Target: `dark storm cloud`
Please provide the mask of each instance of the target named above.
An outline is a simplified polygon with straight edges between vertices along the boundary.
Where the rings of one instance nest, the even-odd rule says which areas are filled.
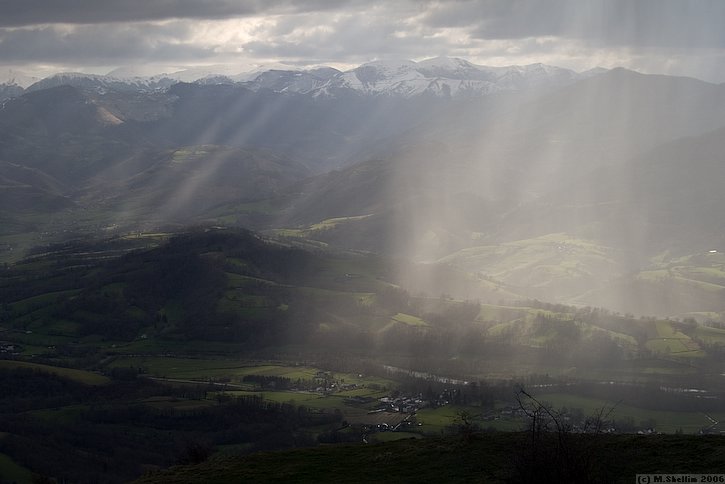
[[[307,1],[279,0],[81,0],[0,0],[0,26],[21,26],[56,23],[83,24],[178,19],[218,19],[277,13],[284,14],[342,8],[351,3],[350,1],[329,1],[319,0]]]
[[[459,56],[481,63],[508,64],[542,62],[578,69],[618,65],[650,72],[674,73],[718,79],[725,78],[722,50],[725,46],[725,0],[340,0],[107,0],[0,0],[0,64],[20,66],[43,62],[57,66],[105,66],[133,63],[172,63],[180,65],[239,62],[335,63],[349,66],[377,58],[422,58],[440,55]]]
[[[107,65],[137,59],[147,59],[153,61],[182,60],[191,58],[202,59],[212,56],[214,52],[209,48],[174,42],[188,27],[184,25],[162,26],[153,25],[140,27],[131,25],[112,28],[101,26],[88,25],[67,30],[48,26],[24,29],[0,30],[0,51],[3,62],[37,62],[44,63],[67,62],[81,64]]]
[[[399,22],[371,15],[367,18],[354,15],[349,15],[329,20],[323,29],[312,34],[306,33],[318,26],[319,21],[313,16],[309,16],[304,20],[278,22],[269,33],[269,38],[247,42],[243,46],[245,51],[253,55],[263,57],[271,57],[319,59],[339,59],[343,58],[358,61],[389,55],[397,55],[403,57],[416,57],[425,56],[445,45],[445,39],[434,39],[421,36],[396,36],[401,32],[406,32]],[[299,40],[304,37],[304,42]]]
[[[62,23],[81,24],[140,22],[174,19],[221,19],[271,15],[279,15],[281,27],[293,28],[299,18],[310,12],[348,14],[354,10],[362,24],[372,25],[365,19],[373,19],[377,22],[409,29],[422,26],[431,29],[464,28],[472,39],[516,39],[545,36],[577,39],[601,45],[668,46],[725,46],[725,2],[718,0],[463,0],[425,1],[404,0],[394,2],[351,0],[326,1],[322,0],[127,0],[110,1],[96,0],[0,0],[0,27],[7,27]],[[417,25],[400,25],[408,18],[416,18]],[[321,23],[326,21],[323,14],[317,21]]]
[[[431,28],[468,28],[472,37],[480,39],[515,39],[546,36],[575,39],[603,46],[725,47],[725,2],[718,0],[685,1],[681,0],[512,0],[508,1],[490,0],[465,0],[435,3],[422,15],[421,22]]]

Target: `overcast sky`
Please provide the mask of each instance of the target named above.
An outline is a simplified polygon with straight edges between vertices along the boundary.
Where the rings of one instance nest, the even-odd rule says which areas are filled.
[[[404,58],[417,60],[440,55],[462,57],[482,65],[525,64],[539,62],[582,70],[598,66],[608,67],[623,66],[644,72],[687,75],[717,82],[725,82],[725,0],[473,0],[449,1],[377,0],[361,1],[245,0],[0,0],[0,69],[12,68],[38,75],[60,70],[104,73],[118,66],[163,66],[163,70],[195,65],[229,64],[241,67],[272,62],[299,64],[325,64],[343,68],[380,58]]]

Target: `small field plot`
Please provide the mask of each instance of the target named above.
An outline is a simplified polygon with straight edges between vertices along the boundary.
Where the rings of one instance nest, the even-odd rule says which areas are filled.
[[[420,318],[415,316],[403,313],[398,313],[390,319],[394,320],[393,321],[407,325],[411,326],[426,327],[430,325],[427,322]]]
[[[650,350],[657,353],[665,355],[688,357],[699,357],[704,356],[704,353],[696,342],[692,340],[689,336],[676,329],[670,321],[658,321],[655,323],[656,335],[647,340],[646,347]]]
[[[418,428],[423,432],[427,434],[440,434],[449,426],[455,423],[459,413],[465,411],[475,416],[480,414],[482,409],[479,407],[469,407],[454,405],[447,405],[437,408],[425,408],[418,411],[416,415],[418,423],[422,424]]]

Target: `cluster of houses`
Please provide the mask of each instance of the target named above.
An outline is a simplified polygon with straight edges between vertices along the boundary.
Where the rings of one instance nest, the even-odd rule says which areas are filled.
[[[422,394],[413,395],[395,394],[384,396],[377,399],[377,404],[368,412],[368,417],[376,417],[369,422],[369,431],[399,430],[402,426],[416,425],[415,415],[418,410],[428,407],[438,407],[446,405],[455,400],[457,390],[453,390],[445,390],[435,397],[428,396],[425,400]],[[314,387],[310,389],[322,394],[329,394],[357,389],[357,384],[334,379],[331,373],[326,371],[319,371],[312,380]],[[513,404],[490,410],[479,417],[484,421],[513,420],[525,421],[528,417],[524,409]],[[562,413],[561,418],[571,433],[590,433],[594,431],[584,422],[578,422],[576,417]],[[375,398],[367,396],[351,396],[345,399],[345,403],[352,405],[369,405],[376,402]],[[609,423],[595,430],[600,433],[618,433],[617,429]],[[659,433],[651,428],[637,430],[639,435],[651,435]],[[713,427],[701,430],[700,433],[722,433]],[[400,416],[393,419],[391,414],[397,414]]]
[[[384,397],[378,399],[379,403],[378,408],[373,412],[380,412],[384,411],[391,412],[397,412],[411,414],[424,407],[429,406],[429,403],[423,400],[420,395],[416,397],[412,396]]]
[[[346,383],[342,381],[335,380],[330,371],[318,371],[313,378],[314,385],[316,385],[312,390],[318,393],[324,394],[328,394],[337,392],[353,390],[359,387],[358,385],[353,383]],[[292,388],[293,391],[298,388]]]
[[[413,414],[422,408],[431,407],[440,407],[449,404],[450,398],[450,393],[446,390],[439,395],[430,399],[424,399],[423,394],[413,395],[409,395],[385,396],[378,399],[378,406],[370,413],[384,412]]]
[[[22,347],[16,343],[3,341],[0,341],[0,354],[17,354],[23,351]]]

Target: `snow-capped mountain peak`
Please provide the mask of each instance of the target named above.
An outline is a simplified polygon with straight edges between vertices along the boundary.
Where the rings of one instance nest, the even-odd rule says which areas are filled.
[[[493,67],[480,66],[463,59],[442,56],[416,62],[408,60],[400,61],[384,60],[367,63],[333,77],[317,90],[317,94],[332,95],[340,89],[349,89],[371,95],[400,95],[408,97],[423,94],[429,94],[446,97],[477,96],[503,91],[513,91],[536,87],[558,86],[573,82],[582,77],[573,71],[543,64],[534,64],[523,66]]]
[[[341,83],[341,87],[346,87],[370,93],[382,91],[396,91],[397,85],[401,82],[412,82],[418,79],[422,79],[422,75],[415,70],[417,63],[407,60],[400,61],[382,60],[375,61],[363,64],[353,70],[342,73],[340,77]]]
[[[464,59],[454,57],[442,56],[435,57],[422,60],[417,62],[417,66],[423,68],[437,68],[453,70],[462,67],[472,67],[475,65]]]
[[[71,72],[66,72],[47,77],[31,85],[27,89],[28,92],[40,90],[63,85],[67,85],[90,90],[102,93],[110,90],[121,91],[148,91],[167,88],[176,82],[168,77],[157,77],[149,78],[140,77],[123,79],[106,75],[102,75]]]
[[[74,73],[61,73],[38,81],[11,71],[0,72],[0,82],[5,81],[0,97],[4,99],[21,95],[25,90],[32,91],[66,84],[102,93],[108,91],[150,91],[165,89],[178,82],[204,84],[240,84],[251,90],[265,89],[280,92],[290,92],[320,96],[337,96],[347,92],[355,92],[360,94],[410,97],[424,94],[442,97],[465,97],[486,95],[497,92],[561,86],[601,73],[602,69],[596,69],[582,73],[540,63],[518,66],[495,67],[478,65],[461,58],[441,56],[418,61],[393,59],[375,60],[343,72],[326,66],[302,67],[279,63],[262,65],[231,65],[192,67],[174,70],[169,68],[170,73],[149,75],[161,66],[134,66],[118,68],[105,75]]]

